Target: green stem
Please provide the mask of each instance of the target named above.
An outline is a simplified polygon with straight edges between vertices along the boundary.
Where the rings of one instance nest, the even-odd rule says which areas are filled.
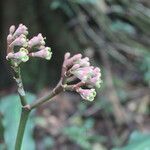
[[[28,105],[27,104],[27,100],[26,102],[24,87],[23,86],[21,74],[20,68],[18,65],[17,67],[13,65],[12,61],[11,64],[11,65],[14,71],[14,78],[17,84],[18,89],[18,93],[20,97],[20,99],[22,106]]]
[[[18,131],[15,145],[15,150],[21,150],[21,147],[24,133],[26,125],[30,111],[31,110],[29,110],[22,108],[22,110],[20,120]]]
[[[63,91],[62,80],[60,80],[56,87],[47,95],[41,98],[30,105],[26,104],[27,105],[23,106],[21,115],[20,120],[18,131],[15,145],[15,150],[21,150],[21,147],[24,133],[26,125],[30,111],[35,108],[44,103],[48,101],[53,97]],[[21,96],[20,98],[22,98]]]
[[[62,92],[64,89],[62,85],[62,81],[60,79],[60,81],[56,87],[48,94],[47,95],[42,97],[34,102],[28,106],[28,104],[27,107],[29,107],[30,111],[31,110],[45,103],[46,102],[50,101],[54,96]]]
[[[19,94],[20,99],[21,103],[22,106],[28,105],[27,104],[25,96],[23,96]]]

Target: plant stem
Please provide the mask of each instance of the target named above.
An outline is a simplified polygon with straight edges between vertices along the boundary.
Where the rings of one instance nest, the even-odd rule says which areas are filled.
[[[27,109],[29,107],[30,111],[31,110],[41,105],[46,102],[51,100],[51,98],[52,98],[56,95],[63,91],[64,89],[62,85],[62,81],[60,79],[60,81],[54,89],[47,95],[37,100],[29,106],[27,105]]]
[[[21,150],[21,147],[24,133],[25,129],[29,114],[31,110],[46,102],[50,100],[50,99],[64,90],[64,88],[62,84],[62,77],[59,82],[55,88],[47,95],[39,99],[30,105],[28,104],[26,104],[26,100],[21,98],[25,98],[21,96],[20,97],[21,101],[23,105],[21,114],[19,126],[15,145],[15,150]],[[20,88],[23,89],[23,86],[18,86],[18,88],[22,87]],[[21,79],[21,76],[19,76],[19,79]],[[20,75],[20,72],[16,72],[19,73]]]
[[[23,85],[22,80],[20,69],[19,65],[18,67],[14,67],[12,63],[12,67],[14,71],[14,78],[17,84],[19,96],[20,96],[20,99],[22,106],[25,106],[27,103],[25,96],[25,93]]]
[[[15,145],[15,150],[21,150],[21,147],[24,133],[26,125],[30,111],[30,110],[23,108],[22,109],[20,120],[18,131]]]

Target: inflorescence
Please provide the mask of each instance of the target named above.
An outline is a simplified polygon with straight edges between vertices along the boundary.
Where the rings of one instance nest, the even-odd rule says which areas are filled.
[[[88,57],[82,58],[82,54],[77,54],[71,57],[70,53],[66,53],[64,57],[64,62],[62,68],[61,83],[64,90],[68,90],[75,91],[80,94],[82,98],[89,101],[93,101],[96,95],[96,91],[95,88],[100,88],[102,80],[101,79],[101,72],[99,68],[91,66]],[[21,24],[20,24],[17,29],[14,25],[11,26],[9,30],[9,34],[7,38],[7,54],[6,59],[11,62],[11,66],[12,64],[16,67],[23,62],[24,62],[28,61],[30,57],[38,57],[50,60],[52,56],[51,48],[45,46],[45,37],[44,39],[41,33],[40,33],[29,40],[27,37],[28,33],[28,29],[25,25]],[[35,49],[39,51],[35,52]]]
[[[95,87],[96,88],[100,88],[101,80],[101,72],[99,68],[98,67],[94,67],[90,65],[89,59],[88,57],[82,58],[82,56],[81,54],[77,54],[72,57],[70,57],[70,53],[66,53],[65,55],[63,67],[65,68],[65,74],[66,80],[67,86],[66,84],[66,89],[69,90],[75,91],[80,94],[82,98],[89,101],[93,101],[96,95]],[[74,84],[71,83],[73,82]]]
[[[40,33],[36,36],[35,36],[29,40],[27,37],[28,33],[28,29],[25,25],[21,24],[20,24],[16,30],[16,27],[13,25],[11,26],[9,30],[9,34],[7,37],[7,54],[6,59],[9,60],[13,61],[16,66],[18,66],[21,62],[25,62],[29,60],[30,57],[40,57],[45,59],[50,60],[52,55],[51,48],[49,47],[45,47],[45,37],[44,39],[41,33]],[[39,51],[37,51],[35,53],[35,49]]]

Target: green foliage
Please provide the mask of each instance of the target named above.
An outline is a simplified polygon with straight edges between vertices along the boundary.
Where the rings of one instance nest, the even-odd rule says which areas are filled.
[[[50,8],[53,9],[58,9],[59,8],[63,10],[65,14],[67,14],[69,17],[73,16],[73,13],[69,6],[68,6],[66,2],[64,2],[57,0],[55,0],[51,3]]]
[[[77,0],[73,2],[78,3],[92,3],[90,4],[95,3],[96,3],[97,0]]]
[[[2,118],[0,113],[0,142],[3,138],[3,131],[4,129],[2,123]]]
[[[67,2],[67,1],[53,0],[53,1],[50,6],[51,9],[58,9],[58,8],[62,9],[62,10],[67,16],[72,17],[73,17],[73,13],[74,14],[72,10],[69,5],[69,3],[85,4],[93,4],[98,0],[79,0],[71,1],[71,0]]]
[[[14,143],[16,138],[17,130],[19,123],[21,112],[21,108],[18,95],[14,94],[7,96],[2,98],[0,102],[0,111],[2,114],[3,115],[2,122],[4,129],[4,137],[6,145],[8,150],[14,150]],[[27,124],[23,141],[22,150],[27,150],[29,149],[34,150],[35,148],[35,144],[32,136],[34,125],[34,123],[31,116],[30,116]],[[36,97],[32,94],[30,94],[28,93],[26,97],[27,98],[29,103],[33,101],[35,98]],[[33,115],[32,113],[31,115]]]
[[[141,70],[143,71],[144,77],[145,82],[150,84],[150,54],[149,54],[145,55],[145,56],[143,60],[141,65],[140,66]]]
[[[55,0],[53,0],[52,4],[51,2],[51,8],[54,9],[60,8],[59,7],[64,9],[65,10],[66,10],[70,7],[64,7],[68,5],[64,5],[65,3],[65,1]],[[87,3],[92,3],[90,4],[95,3],[96,3],[97,0],[76,0],[74,1],[70,0],[70,2],[82,4]]]
[[[133,34],[135,33],[135,30],[133,26],[127,23],[117,20],[118,21],[113,22],[111,25],[111,30],[114,31],[122,31],[126,33]],[[123,28],[122,29],[122,27],[123,27]]]
[[[83,124],[79,125],[75,125],[75,124],[69,127],[65,127],[63,130],[63,134],[65,135],[72,141],[79,145],[82,149],[89,150],[92,148],[92,142],[100,141],[101,142],[105,141],[105,138],[103,136],[95,135],[92,134],[91,130],[94,124],[94,120],[92,119],[87,119]]]
[[[52,147],[54,144],[54,139],[52,137],[48,136],[44,136],[43,140],[42,141],[40,146],[43,148],[41,149],[48,150],[51,148],[52,148]]]
[[[134,131],[131,135],[129,141],[126,146],[125,146],[121,148],[115,148],[112,150],[150,150],[150,134],[144,134],[140,132],[136,131]]]

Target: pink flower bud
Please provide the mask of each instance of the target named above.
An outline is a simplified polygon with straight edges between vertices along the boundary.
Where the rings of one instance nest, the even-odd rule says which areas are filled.
[[[15,26],[13,24],[9,29],[9,33],[12,34],[13,34],[15,30]]]
[[[9,34],[7,37],[7,42],[8,44],[12,43],[13,39],[13,35]]]
[[[28,34],[27,27],[25,25],[21,24],[20,23],[19,27],[18,27],[13,35],[15,37],[19,37],[21,34],[26,35]]]
[[[96,95],[96,93],[95,89],[84,89],[80,88],[76,90],[80,95],[83,99],[90,101],[93,101]]]
[[[97,73],[95,74],[100,73],[100,68],[96,67],[94,70],[94,73]]]
[[[94,86],[98,88],[100,88],[100,85],[102,82],[101,78],[98,76],[91,78],[88,82],[88,83],[90,86]]]
[[[13,58],[14,54],[14,53],[11,52],[7,54],[6,58],[7,60]]]
[[[73,63],[79,59],[81,59],[82,55],[81,54],[77,54],[75,55],[74,56],[70,58],[65,61],[67,67],[69,67],[73,65],[75,64]]]
[[[32,47],[37,46],[45,45],[45,42],[43,37],[41,33],[39,33],[38,36],[35,36],[31,39],[30,40],[28,43],[29,47],[32,48]]]
[[[79,68],[81,66],[78,64],[77,64],[73,65],[73,67],[69,70],[72,72]]]
[[[70,61],[74,62],[80,59],[81,59],[82,55],[83,54],[78,54],[74,55],[74,56],[70,58]]]
[[[18,52],[14,53],[8,53],[8,56],[7,54],[6,59],[16,59],[21,61],[24,62],[28,61],[29,57],[28,56],[28,52],[25,48],[21,48]]]
[[[90,66],[89,59],[90,58],[86,57],[82,59],[78,59],[75,63],[75,64],[79,64],[81,68],[82,67],[85,67]]]
[[[19,46],[27,47],[27,40],[25,35],[21,34],[20,36],[13,41],[10,45],[10,47]]]
[[[100,85],[102,81],[101,80],[101,73],[99,68],[97,67],[92,69],[94,70],[93,71],[90,78],[88,78],[88,80],[86,82],[88,85],[93,87],[94,86],[98,88],[100,88]]]
[[[69,58],[70,57],[70,53],[68,52],[67,52],[64,57],[65,59],[65,60]]]
[[[72,71],[72,75],[73,74],[79,79],[83,82],[87,82],[88,79],[90,79],[93,73],[93,67],[91,66],[87,67],[86,67],[75,69],[77,70]]]
[[[49,47],[45,47],[45,48],[39,51],[34,53],[32,53],[28,54],[32,57],[39,57],[44,58],[48,60],[50,60],[52,55],[51,49]]]

